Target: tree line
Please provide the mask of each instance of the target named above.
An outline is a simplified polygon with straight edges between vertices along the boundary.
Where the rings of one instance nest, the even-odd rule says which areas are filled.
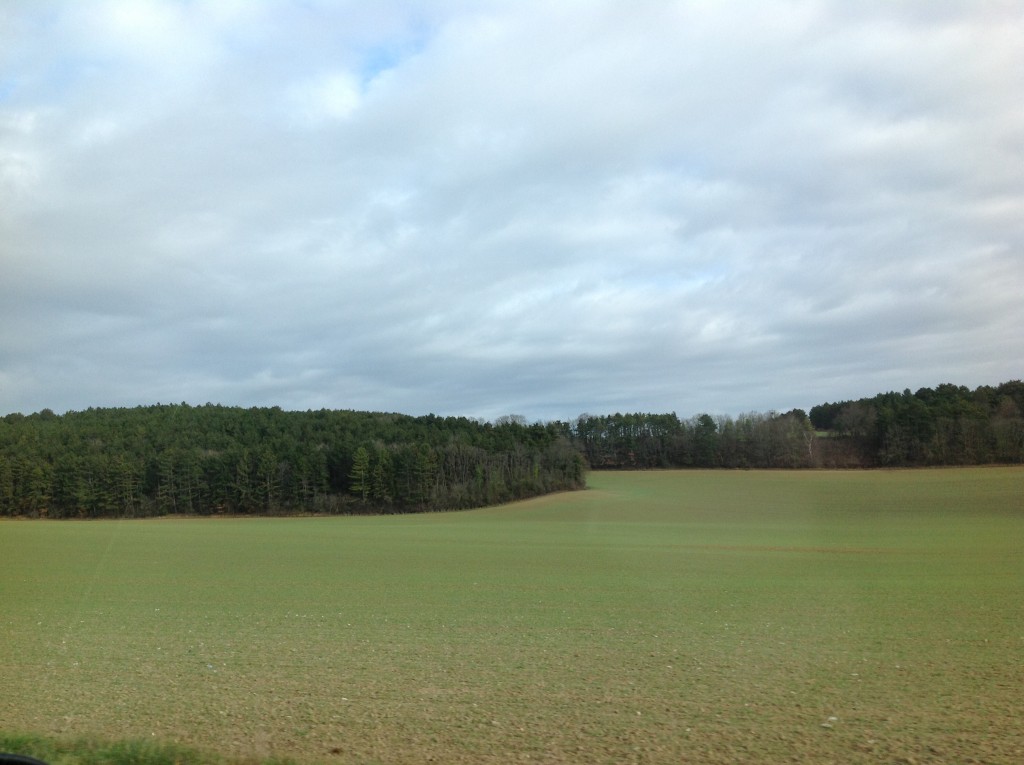
[[[276,514],[299,512],[352,513],[427,511],[494,504],[584,485],[584,460],[559,425],[528,424],[512,417],[493,424],[462,418],[341,411],[284,412],[279,408],[241,408],[179,404],[121,409],[95,409],[58,415],[49,410],[29,415],[13,414],[0,419],[0,515],[67,518],[135,517],[159,515]]]
[[[580,448],[592,468],[630,469],[695,467],[712,468],[909,467],[920,466],[984,464],[1018,464],[1024,462],[1024,382],[1012,381],[995,386],[981,386],[974,390],[950,384],[899,393],[891,392],[853,401],[820,404],[812,407],[809,414],[799,408],[788,412],[750,413],[736,417],[702,414],[683,421],[672,414],[581,415],[570,427],[570,439]]]
[[[801,410],[722,416],[702,414],[683,420],[674,414],[581,415],[573,422],[530,423],[514,415],[491,423],[465,418],[340,411],[285,412],[279,408],[167,405],[122,409],[95,409],[58,415],[49,410],[0,418],[0,516],[69,517],[133,517],[159,515],[409,512],[469,508],[584,487],[586,469],[889,467],[1003,463],[1024,464],[1024,383],[1017,380],[973,390],[952,384],[813,406],[809,414]]]
[[[850,462],[866,466],[914,466],[988,464],[994,463],[1017,464],[1024,462],[1024,381],[1014,380],[995,386],[981,386],[973,390],[951,384],[911,391],[881,393],[871,398],[822,404],[811,408],[809,416],[812,426],[830,435],[825,453],[839,463]]]
[[[675,414],[647,414],[581,415],[571,427],[572,437],[593,469],[708,468],[794,468],[814,466],[817,459],[817,437],[806,414],[800,409],[785,413],[748,413],[737,417],[702,414],[686,420],[679,419]]]

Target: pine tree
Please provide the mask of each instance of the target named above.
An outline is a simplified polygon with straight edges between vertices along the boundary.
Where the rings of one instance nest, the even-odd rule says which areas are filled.
[[[370,462],[369,453],[365,447],[359,446],[355,452],[353,458],[353,466],[349,475],[350,481],[350,491],[354,494],[359,495],[364,502],[366,500],[371,489],[370,472],[369,466]]]
[[[390,488],[393,470],[390,454],[384,447],[377,450],[375,462],[372,471],[371,481],[372,485],[372,495],[374,500],[381,503],[390,503],[392,500]]]

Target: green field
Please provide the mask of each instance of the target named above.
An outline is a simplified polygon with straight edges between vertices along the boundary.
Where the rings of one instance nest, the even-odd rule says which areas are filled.
[[[412,516],[0,523],[0,730],[63,738],[138,739],[181,744],[234,759],[284,758],[331,763],[683,762],[1020,763],[1024,755],[1024,468],[986,468],[872,472],[704,472],[592,473],[588,490],[485,510]]]

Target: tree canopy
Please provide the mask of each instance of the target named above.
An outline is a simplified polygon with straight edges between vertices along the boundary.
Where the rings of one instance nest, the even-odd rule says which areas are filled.
[[[572,436],[593,468],[723,467],[744,468],[850,467],[957,465],[1024,462],[1024,382],[1012,381],[994,387],[985,385],[974,390],[949,384],[900,393],[890,392],[863,399],[815,405],[808,414],[799,408],[788,412],[748,413],[733,417],[702,414],[684,421],[671,414],[582,415],[572,426]]]
[[[674,413],[581,414],[574,422],[530,423],[514,414],[490,423],[464,418],[325,410],[289,413],[277,408],[163,405],[125,409],[95,409],[58,415],[48,409],[29,415],[11,414],[0,419],[0,516],[71,517],[130,517],[156,515],[413,512],[476,507],[585,486],[585,469],[710,468],[794,468],[953,465],[1024,462],[1024,383],[1017,380],[973,390],[949,384],[815,406],[810,409],[716,417],[705,412],[684,421]]]
[[[278,408],[239,408],[180,404],[121,409],[91,409],[58,416],[48,410],[27,416],[15,414],[0,419],[0,514],[63,517],[120,517],[174,514],[204,515],[306,512],[385,512],[454,509],[495,503],[584,486],[584,462],[559,425],[526,425],[512,421],[497,425],[462,418],[340,411],[285,412]]]

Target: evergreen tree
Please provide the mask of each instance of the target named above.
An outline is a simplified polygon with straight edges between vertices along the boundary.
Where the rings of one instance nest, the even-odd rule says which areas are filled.
[[[364,446],[359,446],[354,453],[352,469],[349,475],[350,483],[350,491],[361,498],[365,503],[372,488],[370,472],[370,460],[369,453]]]

